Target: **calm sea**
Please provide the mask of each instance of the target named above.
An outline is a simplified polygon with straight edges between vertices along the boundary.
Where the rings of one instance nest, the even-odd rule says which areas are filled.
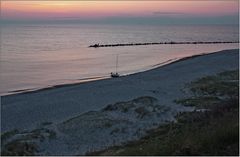
[[[123,75],[153,68],[157,64],[165,62],[171,59],[178,59],[184,57],[202,53],[218,51],[218,50],[238,48],[238,44],[175,45],[151,45],[143,46],[121,47],[88,48],[89,45],[97,43],[104,44],[148,42],[183,41],[238,41],[238,26],[151,26],[125,25],[121,26],[117,25],[95,25],[73,24],[27,24],[23,25],[2,25],[0,29],[1,30],[0,75],[0,95],[4,95],[12,93],[19,90],[32,90],[60,84],[73,83],[97,77],[109,77],[110,72],[115,71],[116,55],[119,54],[119,61],[118,72]]]

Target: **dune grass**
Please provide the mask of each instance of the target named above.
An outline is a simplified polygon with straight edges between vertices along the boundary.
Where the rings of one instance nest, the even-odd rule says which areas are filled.
[[[116,146],[100,152],[91,153],[90,155],[239,155],[239,80],[239,73],[237,69],[233,71],[228,71],[212,76],[208,76],[192,82],[188,85],[193,94],[192,97],[175,101],[187,106],[193,106],[197,109],[193,112],[187,112],[181,113],[176,116],[177,122],[164,125],[149,132],[149,135],[137,141],[132,142],[122,146]]]
[[[6,156],[32,156],[36,154],[39,151],[38,142],[42,142],[46,140],[51,140],[56,138],[56,132],[55,132],[52,130],[45,128],[39,128],[31,131],[23,131],[21,132],[15,129],[16,130],[9,131],[1,134],[1,155]]]

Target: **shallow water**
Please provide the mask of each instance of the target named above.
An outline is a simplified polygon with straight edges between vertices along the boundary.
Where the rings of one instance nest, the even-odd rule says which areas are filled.
[[[17,90],[32,89],[36,89],[61,84],[79,82],[85,79],[95,77],[109,77],[109,73],[115,70],[116,55],[119,54],[119,63],[118,72],[123,75],[153,68],[153,65],[168,61],[170,59],[176,59],[197,54],[217,51],[225,49],[229,49],[238,48],[238,44],[220,44],[188,45],[149,45],[143,46],[121,47],[88,48],[89,45],[97,43],[104,44],[126,43],[147,42],[184,41],[238,41],[238,26],[156,26],[117,25],[95,25],[73,24],[27,24],[23,25],[1,25],[1,42],[0,65],[0,95],[5,95]]]

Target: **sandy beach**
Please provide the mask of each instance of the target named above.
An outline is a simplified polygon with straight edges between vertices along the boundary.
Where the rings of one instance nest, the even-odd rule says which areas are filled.
[[[49,130],[53,132],[55,136],[53,140],[38,141],[31,139],[37,143],[40,149],[37,154],[42,155],[81,155],[89,152],[103,149],[113,145],[117,145],[129,141],[137,139],[145,135],[147,130],[154,128],[160,125],[174,120],[174,116],[178,113],[184,111],[190,111],[194,108],[181,106],[173,101],[190,95],[185,89],[186,84],[196,79],[228,70],[236,70],[239,66],[239,49],[227,50],[201,55],[185,58],[167,65],[162,66],[151,70],[130,75],[117,78],[112,78],[89,82],[55,87],[36,91],[5,96],[1,97],[1,132],[8,132],[17,128],[19,134],[26,134],[33,133],[33,130],[39,129],[41,134],[47,134],[43,131]]]

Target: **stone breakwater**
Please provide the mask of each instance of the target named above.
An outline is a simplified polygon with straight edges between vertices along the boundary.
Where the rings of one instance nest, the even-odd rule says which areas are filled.
[[[220,44],[235,43],[239,43],[239,41],[221,41],[205,42],[198,42],[200,41],[192,42],[176,42],[173,41],[169,42],[159,42],[143,43],[134,43],[118,44],[98,44],[90,45],[89,47],[97,48],[102,47],[111,47],[126,46],[132,46],[147,45],[156,45],[171,44]]]

